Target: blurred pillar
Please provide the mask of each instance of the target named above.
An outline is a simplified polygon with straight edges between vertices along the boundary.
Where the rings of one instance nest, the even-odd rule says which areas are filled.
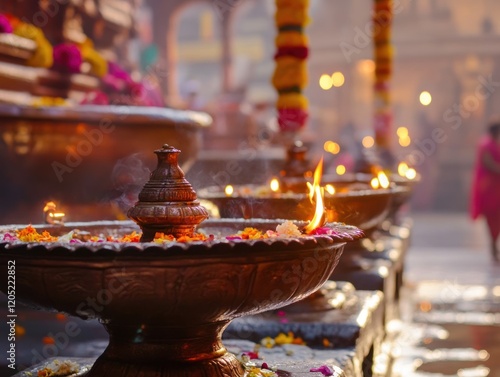
[[[51,0],[43,4],[45,5],[41,9],[44,15],[43,20],[46,20],[45,25],[41,25],[46,37],[51,43],[53,45],[61,44],[65,41],[64,34],[64,26],[66,17],[66,13],[69,6],[69,2],[66,2],[54,0]],[[36,25],[36,19],[34,19],[35,23],[35,27],[40,25]]]
[[[178,60],[177,51],[178,9],[184,1],[180,0],[171,0],[167,1],[157,0],[151,0],[150,4],[153,11],[153,40],[159,50],[160,62],[159,71],[157,75],[168,106],[174,106],[180,102],[177,81],[177,68]]]
[[[390,82],[392,74],[392,70],[393,48],[391,44],[391,32],[393,13],[393,0],[374,0],[373,29],[374,56],[375,68],[374,101],[374,120],[375,142],[378,148],[381,161],[380,161],[384,168],[393,168],[395,164],[395,159],[391,150],[392,132],[392,116],[390,92]]]
[[[233,40],[232,27],[232,22],[234,11],[233,11],[226,15],[222,19],[222,78],[223,82],[222,84],[223,92],[226,93],[230,92],[233,87],[233,53],[232,44]]]
[[[460,98],[460,104],[457,110],[459,115],[463,118],[463,122],[466,126],[460,135],[470,140],[474,140],[483,134],[485,126],[487,122],[486,113],[487,106],[492,97],[492,88],[487,84],[490,78],[494,69],[494,59],[481,57],[474,55],[469,55],[462,59],[456,61],[454,66],[457,77],[461,87]],[[464,132],[468,133],[465,136]]]

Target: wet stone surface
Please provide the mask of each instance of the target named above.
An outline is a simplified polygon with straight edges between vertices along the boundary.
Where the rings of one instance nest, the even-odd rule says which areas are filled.
[[[384,311],[383,296],[381,292],[371,291],[358,291],[346,289],[342,286],[350,283],[336,283],[338,289],[322,288],[324,296],[312,298],[277,311],[269,312],[259,315],[244,317],[234,320],[225,331],[223,338],[225,343],[235,339],[242,339],[258,342],[267,337],[275,338],[280,334],[291,334],[302,339],[310,347],[327,354],[329,350],[347,348],[353,348],[358,361],[362,364],[364,369],[371,365],[373,356],[379,354],[381,342],[384,336]],[[334,294],[343,291],[344,301]],[[329,310],[323,306],[325,302],[330,306]],[[335,299],[339,303],[339,307],[335,307]]]

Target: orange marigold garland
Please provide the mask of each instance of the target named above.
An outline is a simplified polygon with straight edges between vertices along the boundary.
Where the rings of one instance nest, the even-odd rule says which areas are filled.
[[[23,242],[53,242],[57,241],[57,237],[51,236],[48,231],[43,231],[41,235],[36,231],[37,230],[30,225],[25,228],[17,232],[16,231],[16,235],[19,240]]]
[[[277,49],[275,56],[276,64],[272,82],[278,93],[277,109],[278,123],[281,130],[293,132],[300,130],[306,123],[308,118],[308,105],[307,98],[301,93],[308,81],[306,60],[308,56],[308,40],[304,32],[304,28],[309,21],[308,11],[309,5],[309,0],[276,0],[276,8],[275,21],[278,31],[275,42]]]
[[[390,138],[392,127],[392,113],[390,107],[390,87],[389,83],[392,75],[392,68],[393,48],[391,44],[391,30],[393,14],[393,0],[374,0],[374,17],[373,15],[374,30],[373,34],[374,44],[375,78],[374,94],[375,98],[375,107],[374,124],[376,145],[387,149],[390,145]]]

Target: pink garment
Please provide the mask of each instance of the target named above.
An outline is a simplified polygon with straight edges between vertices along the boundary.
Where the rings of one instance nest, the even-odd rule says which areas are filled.
[[[500,164],[500,145],[494,141],[491,137],[485,137],[479,144],[477,157],[474,172],[471,199],[470,215],[473,219],[477,219],[481,214],[486,218],[491,234],[495,239],[500,233],[500,174],[491,171],[486,168],[482,161],[485,152],[489,152],[495,161]]]

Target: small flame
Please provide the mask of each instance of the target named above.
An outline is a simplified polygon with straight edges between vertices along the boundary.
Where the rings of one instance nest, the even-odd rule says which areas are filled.
[[[270,183],[270,189],[274,192],[278,192],[280,188],[280,185],[278,179],[274,178],[273,178]]]
[[[400,176],[405,177],[406,175],[406,173],[409,169],[408,165],[404,162],[400,162],[398,166],[398,173]]]
[[[227,185],[225,188],[225,192],[226,196],[231,196],[233,194],[234,190],[233,186],[231,185]]]
[[[411,168],[406,171],[405,176],[407,179],[412,180],[416,178],[417,174],[416,170],[413,168]]]
[[[377,177],[381,187],[385,189],[389,187],[390,183],[390,182],[386,174],[382,171],[380,171],[379,173],[378,171]]]
[[[44,213],[50,211],[54,211],[56,208],[56,204],[54,202],[50,201],[46,203],[44,208],[43,211]]]
[[[335,192],[335,187],[333,185],[329,184],[327,184],[326,186],[325,184],[325,189],[330,195],[334,195],[336,191]]]
[[[380,186],[379,179],[377,177],[373,177],[370,183],[370,184],[373,189],[378,189]]]
[[[51,201],[50,201],[45,204],[45,205],[43,210],[45,218],[45,222],[49,224],[62,224],[63,220],[64,220],[65,214],[64,212],[57,212],[57,207],[55,202]]]
[[[314,174],[314,180],[312,185],[308,184],[309,190],[309,197],[312,203],[316,202],[315,212],[313,217],[309,224],[303,229],[307,234],[311,234],[315,229],[323,225],[325,220],[324,214],[325,212],[324,203],[323,201],[324,191],[321,187],[321,180],[323,165],[323,159],[322,157],[316,168]]]

